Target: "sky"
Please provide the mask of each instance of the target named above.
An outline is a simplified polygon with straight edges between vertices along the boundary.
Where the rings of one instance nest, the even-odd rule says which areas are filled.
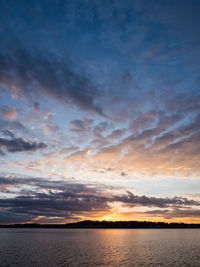
[[[200,38],[200,0],[105,0],[33,0],[0,0],[0,223],[21,223],[25,222],[48,223],[63,223],[88,219],[99,220],[136,220],[195,223],[200,223]]]

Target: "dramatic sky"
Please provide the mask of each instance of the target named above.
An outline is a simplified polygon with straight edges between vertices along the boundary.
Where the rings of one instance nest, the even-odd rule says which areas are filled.
[[[138,220],[200,222],[200,48],[200,0],[194,0],[58,0],[0,0],[0,223],[31,222],[62,223],[86,219],[113,220]]]

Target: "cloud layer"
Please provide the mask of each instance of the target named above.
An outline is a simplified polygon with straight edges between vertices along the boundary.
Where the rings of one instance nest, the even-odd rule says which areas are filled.
[[[107,190],[106,186],[100,188],[98,186],[90,184],[79,184],[61,180],[59,181],[47,180],[43,178],[32,178],[28,177],[22,178],[15,176],[4,175],[0,177],[0,185],[1,191],[11,196],[6,198],[2,198],[0,202],[1,211],[0,214],[0,220],[2,224],[4,221],[7,216],[12,215],[9,222],[22,222],[32,220],[39,220],[41,217],[46,219],[46,221],[54,219],[56,221],[57,218],[63,222],[72,219],[92,217],[96,214],[101,214],[105,215],[107,212],[112,213],[113,211],[112,205],[117,203],[128,208],[130,215],[135,213],[135,207],[160,208],[160,210],[152,210],[143,212],[148,218],[148,214],[155,214],[156,216],[168,218],[170,217],[175,218],[184,216],[189,217],[193,215],[199,217],[200,215],[198,208],[200,206],[200,202],[181,197],[165,198],[161,198],[135,195],[129,191],[117,196],[114,190],[109,194],[104,190]],[[176,209],[176,215],[174,212]]]

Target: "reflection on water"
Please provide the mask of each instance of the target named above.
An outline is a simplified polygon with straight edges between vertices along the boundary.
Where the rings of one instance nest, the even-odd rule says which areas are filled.
[[[138,230],[120,229],[115,230],[101,229],[97,230],[93,229],[6,229],[0,229],[0,266],[18,266],[22,267],[35,266],[41,267],[50,266],[76,266],[80,267],[85,266],[151,266],[177,266],[181,267],[186,266],[200,267],[200,229],[152,229]]]

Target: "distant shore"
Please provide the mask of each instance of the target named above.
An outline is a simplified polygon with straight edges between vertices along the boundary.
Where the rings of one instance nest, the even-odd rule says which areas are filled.
[[[144,221],[98,221],[84,220],[86,221],[75,222],[77,223],[55,224],[50,224],[28,223],[6,224],[0,224],[0,228],[58,228],[65,229],[76,228],[83,229],[81,228],[88,229],[171,229],[176,228],[176,229],[180,228],[184,229],[191,228],[200,228],[200,224],[196,224],[176,223],[152,222]]]

